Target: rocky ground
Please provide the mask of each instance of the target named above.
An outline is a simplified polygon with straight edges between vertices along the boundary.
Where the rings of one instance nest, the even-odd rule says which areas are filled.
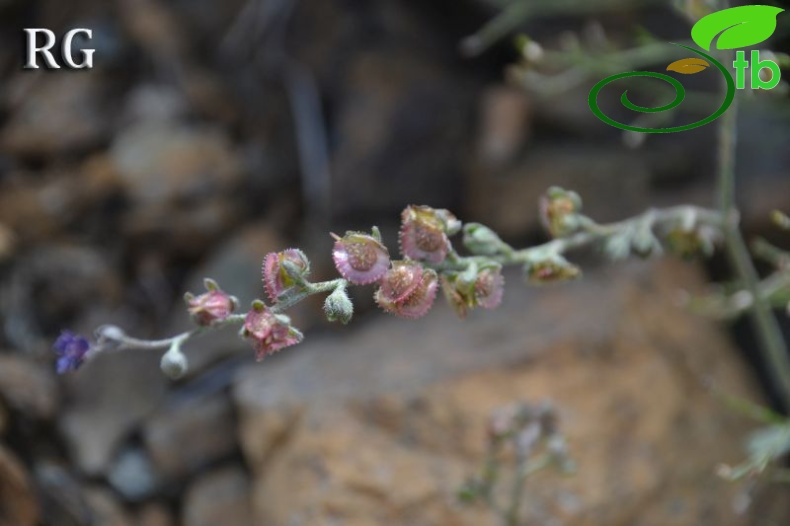
[[[99,1],[0,1],[0,364],[0,526],[341,525],[477,525],[498,523],[484,506],[461,506],[455,492],[482,464],[487,419],[495,408],[516,402],[554,401],[578,471],[570,477],[544,472],[529,480],[523,508],[527,523],[553,525],[779,525],[790,516],[786,496],[765,486],[727,483],[714,476],[716,465],[742,460],[744,439],[754,425],[723,406],[711,388],[763,402],[765,390],[723,326],[691,315],[676,304],[677,289],[701,290],[708,278],[702,266],[666,260],[599,266],[591,258],[582,282],[532,290],[510,273],[504,307],[459,321],[444,305],[412,324],[374,311],[368,292],[357,295],[353,324],[339,329],[320,320],[320,304],[305,302],[292,315],[307,335],[306,343],[256,365],[249,347],[230,332],[208,336],[190,347],[192,371],[178,383],[162,376],[155,352],[105,355],[73,375],[55,377],[50,345],[63,327],[86,333],[101,323],[118,323],[134,335],[160,337],[188,326],[180,295],[211,275],[246,304],[261,293],[259,264],[266,253],[297,245],[309,252],[317,278],[333,276],[328,232],[379,225],[392,248],[399,211],[409,202],[452,208],[462,219],[490,224],[516,245],[542,240],[535,203],[546,187],[557,183],[580,191],[588,214],[602,221],[619,220],[652,205],[711,202],[714,128],[650,139],[638,149],[626,147],[616,129],[602,131],[586,106],[586,90],[564,93],[562,100],[542,99],[506,82],[506,67],[517,59],[506,41],[479,58],[462,58],[457,43],[493,14],[491,1],[425,2],[403,0],[274,2]],[[788,122],[772,102],[759,98],[742,104],[739,195],[748,232],[768,233],[767,210],[790,209],[790,153],[782,146]],[[81,25],[96,28],[96,69],[82,72],[21,71],[20,27],[68,28]],[[546,38],[590,21],[583,18],[525,26]],[[679,33],[688,25],[674,17]]]

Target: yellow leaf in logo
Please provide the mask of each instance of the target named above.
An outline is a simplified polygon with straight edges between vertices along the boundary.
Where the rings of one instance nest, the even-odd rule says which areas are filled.
[[[667,71],[674,71],[683,74],[694,74],[702,71],[711,65],[706,61],[699,58],[687,58],[685,59],[681,59],[674,62],[667,66]]]

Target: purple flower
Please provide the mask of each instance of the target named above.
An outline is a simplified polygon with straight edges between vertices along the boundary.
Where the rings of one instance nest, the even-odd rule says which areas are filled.
[[[53,350],[59,357],[57,361],[56,370],[59,375],[71,370],[77,370],[85,360],[87,354],[90,349],[90,344],[88,340],[82,336],[76,335],[69,331],[64,330],[53,345]]]

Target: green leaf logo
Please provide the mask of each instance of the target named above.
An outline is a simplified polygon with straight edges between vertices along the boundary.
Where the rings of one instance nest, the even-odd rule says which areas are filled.
[[[776,16],[785,9],[763,5],[755,5],[730,8],[710,14],[702,18],[692,27],[691,36],[694,42],[702,48],[709,51],[715,38],[720,35],[716,43],[717,49],[732,49],[751,46],[762,42],[771,36],[776,28]]]

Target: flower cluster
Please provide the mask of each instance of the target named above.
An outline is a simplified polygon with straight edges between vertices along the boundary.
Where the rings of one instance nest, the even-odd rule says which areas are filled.
[[[370,235],[358,232],[347,232],[344,237],[335,236],[333,255],[338,272],[352,284],[362,285],[376,283],[375,300],[384,311],[406,318],[414,319],[425,315],[434,303],[440,281],[448,301],[460,316],[464,316],[469,308],[480,305],[485,308],[494,308],[501,302],[504,281],[501,275],[501,265],[494,263],[487,265],[470,265],[463,273],[444,265],[450,258],[459,259],[452,246],[450,236],[460,232],[462,225],[449,211],[422,206],[409,206],[402,212],[399,239],[403,259],[392,261],[377,232]]]
[[[588,245],[598,245],[613,259],[635,252],[644,255],[661,252],[662,244],[684,256],[700,251],[705,253],[711,249],[719,231],[720,219],[717,213],[694,207],[679,207],[662,211],[650,210],[639,216],[612,225],[601,225],[581,214],[582,202],[576,193],[552,186],[540,202],[540,217],[552,240],[542,245],[516,250],[485,225],[474,223],[463,224],[448,210],[412,205],[403,209],[398,236],[400,255],[393,260],[376,226],[370,232],[350,231],[343,236],[333,235],[332,259],[340,277],[328,281],[310,282],[310,262],[303,251],[293,248],[267,254],[262,263],[263,290],[269,301],[254,300],[248,311],[240,314],[238,300],[209,278],[204,281],[205,291],[199,294],[185,293],[186,308],[196,328],[163,340],[142,340],[129,337],[117,326],[100,327],[94,343],[65,331],[54,344],[58,372],[76,370],[90,357],[110,349],[164,349],[160,368],[172,378],[181,378],[188,371],[188,360],[182,349],[183,343],[202,332],[230,325],[241,325],[240,336],[250,342],[258,360],[302,341],[303,336],[284,311],[313,294],[325,293],[324,312],[329,321],[350,322],[354,309],[347,290],[351,286],[374,285],[374,300],[385,312],[413,320],[424,316],[434,304],[439,288],[454,311],[463,319],[473,308],[494,309],[501,304],[504,288],[503,265],[522,265],[527,283],[541,284],[574,279],[580,275],[580,269],[565,258],[565,251]],[[450,239],[460,233],[466,256],[456,251]],[[782,215],[779,222],[790,222]]]

